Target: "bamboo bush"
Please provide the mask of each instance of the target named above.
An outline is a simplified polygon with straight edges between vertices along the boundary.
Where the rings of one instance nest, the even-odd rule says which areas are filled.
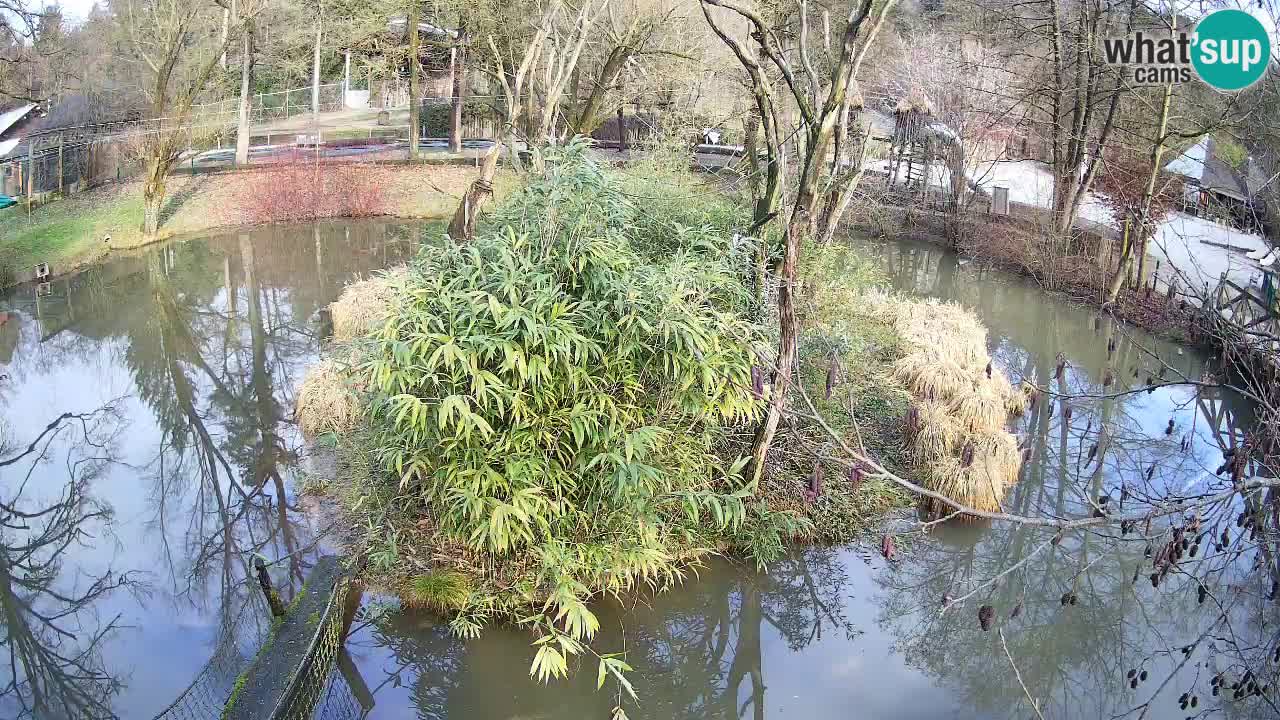
[[[368,389],[369,445],[378,475],[394,486],[395,504],[421,514],[447,542],[464,543],[477,562],[466,603],[452,582],[448,602],[462,606],[452,621],[455,632],[468,637],[496,617],[536,628],[533,674],[544,680],[566,674],[568,657],[582,653],[599,624],[585,603],[596,592],[620,593],[639,586],[660,589],[682,579],[686,563],[725,544],[751,548],[760,555],[781,552],[782,538],[805,530],[801,521],[767,510],[740,476],[727,441],[727,430],[758,421],[763,403],[751,393],[751,368],[760,331],[735,310],[747,296],[728,234],[713,226],[695,226],[654,218],[655,202],[640,207],[623,189],[621,180],[587,158],[584,145],[574,144],[547,158],[546,174],[515,195],[469,245],[426,249],[414,262],[388,304],[391,313],[364,340],[359,375]],[[417,594],[438,605],[439,583],[424,583]],[[600,656],[601,669],[621,677],[621,667]]]

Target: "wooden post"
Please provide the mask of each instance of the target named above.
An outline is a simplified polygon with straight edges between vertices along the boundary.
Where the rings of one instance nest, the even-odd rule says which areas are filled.
[[[34,162],[34,148],[35,142],[34,138],[29,138],[28,143],[28,167],[27,190],[27,207],[29,218],[32,210],[34,189],[35,182],[37,175]]]
[[[271,612],[274,617],[282,617],[285,613],[285,608],[279,596],[273,589],[270,577],[263,559],[259,556],[255,556],[254,562],[258,580],[261,589],[269,605]]]
[[[64,135],[60,132],[58,140],[58,161],[59,193],[65,196],[66,192],[64,169]]]

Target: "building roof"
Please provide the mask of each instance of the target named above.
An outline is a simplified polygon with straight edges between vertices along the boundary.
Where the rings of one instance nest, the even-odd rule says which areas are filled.
[[[1252,199],[1262,188],[1266,181],[1261,169],[1252,157],[1246,157],[1242,167],[1234,167],[1217,153],[1217,143],[1212,136],[1206,135],[1190,148],[1165,166],[1165,170],[1193,180],[1203,189],[1245,201]]]
[[[20,121],[36,108],[35,104],[31,103],[18,106],[0,114],[0,135],[2,135],[14,125]]]

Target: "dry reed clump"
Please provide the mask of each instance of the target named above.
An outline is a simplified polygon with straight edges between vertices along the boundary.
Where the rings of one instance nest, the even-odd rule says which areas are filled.
[[[997,384],[989,382],[982,382],[972,386],[970,390],[953,396],[947,407],[957,422],[970,432],[979,436],[1003,432],[1008,417],[1005,400],[1007,396],[1002,395]]]
[[[325,358],[309,368],[297,395],[296,419],[305,436],[312,437],[328,432],[343,433],[355,428],[360,412],[359,398],[350,382],[350,376],[334,358]]]
[[[909,450],[913,461],[917,463],[924,463],[934,458],[953,455],[962,436],[962,429],[942,403],[930,400],[921,400],[913,404],[911,409],[912,419],[907,435],[910,446]]]
[[[1007,489],[1018,480],[1021,458],[1015,437],[1004,429],[1010,415],[1024,412],[1031,396],[1022,389],[1015,389],[1001,372],[992,366],[986,348],[986,330],[978,320],[958,305],[932,300],[916,301],[893,297],[882,293],[870,293],[865,297],[870,313],[891,324],[905,342],[907,354],[894,365],[893,376],[915,396],[906,427],[913,462],[926,487],[970,508],[986,512],[998,512]],[[943,503],[930,501],[925,508],[934,515],[948,515],[953,509]]]
[[[347,286],[339,297],[331,306],[331,314],[335,339],[339,341],[351,340],[369,332],[385,321],[390,314],[398,292],[407,278],[407,268],[399,267],[370,278],[357,281]]]
[[[965,368],[947,358],[939,358],[927,352],[917,352],[905,356],[894,363],[892,376],[920,398],[931,400],[948,401],[967,390],[972,384],[972,378]]]

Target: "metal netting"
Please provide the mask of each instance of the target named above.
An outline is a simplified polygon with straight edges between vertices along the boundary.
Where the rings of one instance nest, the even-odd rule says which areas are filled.
[[[344,610],[350,586],[349,579],[343,576],[336,583],[326,605],[315,622],[316,627],[308,648],[270,717],[274,720],[305,720],[312,717],[333,720],[349,717],[362,717],[358,703],[344,702],[350,694],[349,688],[345,694],[334,685],[346,686],[346,682],[341,674],[336,672],[339,654],[343,651],[346,627]],[[354,707],[356,714],[349,715],[336,713],[349,705]]]
[[[365,717],[373,706],[372,697],[343,646],[349,618],[348,601],[359,601],[359,594],[352,595],[349,579],[337,565],[336,558],[327,558],[316,566],[305,588],[308,598],[292,607],[286,617],[279,619],[271,637],[265,638],[262,650],[254,657],[246,656],[230,631],[221,638],[214,654],[185,690],[153,720],[222,720],[229,717],[244,717],[299,720],[345,720]]]

